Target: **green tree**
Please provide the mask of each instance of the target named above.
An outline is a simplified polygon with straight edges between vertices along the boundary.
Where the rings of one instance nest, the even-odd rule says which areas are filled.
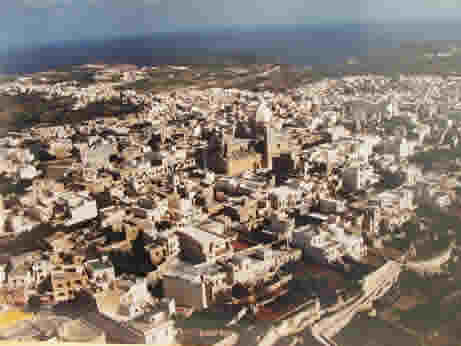
[[[121,75],[119,74],[114,74],[113,76],[112,74],[111,80],[112,82],[117,83],[121,81]]]
[[[35,313],[40,311],[41,304],[40,297],[36,295],[32,295],[28,300],[28,304],[27,307],[30,312],[34,312]]]

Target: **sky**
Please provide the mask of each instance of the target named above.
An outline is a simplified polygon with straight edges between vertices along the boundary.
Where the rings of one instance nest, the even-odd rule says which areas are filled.
[[[6,0],[2,4],[2,19],[0,23],[0,45],[2,49],[21,46],[30,46],[59,41],[125,36],[166,31],[178,31],[211,26],[243,26],[265,24],[318,24],[334,22],[368,22],[401,19],[461,19],[461,0],[236,0],[54,0]]]

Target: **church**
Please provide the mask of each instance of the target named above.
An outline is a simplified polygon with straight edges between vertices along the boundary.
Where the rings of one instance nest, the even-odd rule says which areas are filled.
[[[262,168],[273,169],[283,169],[287,160],[292,163],[292,150],[289,139],[280,131],[273,128],[273,112],[267,104],[262,102],[257,109],[256,112],[249,117],[248,125],[244,131],[237,131],[240,133],[244,132],[246,135],[244,138],[236,137],[236,127],[232,128],[231,134],[227,133],[223,130],[219,133],[215,133],[210,139],[208,144],[207,163],[207,169],[211,169],[217,173],[232,176],[237,176],[248,170],[253,170]],[[241,128],[244,124],[239,124]]]

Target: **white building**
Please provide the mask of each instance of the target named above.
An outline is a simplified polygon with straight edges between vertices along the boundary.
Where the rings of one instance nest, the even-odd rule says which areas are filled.
[[[362,260],[362,257],[366,255],[367,251],[366,245],[364,243],[364,238],[360,235],[347,232],[342,228],[337,226],[336,224],[330,224],[329,227],[330,232],[334,235],[335,240],[341,244],[343,248],[344,255],[348,256],[358,261]]]
[[[408,141],[404,138],[402,138],[399,145],[399,154],[400,158],[406,158],[414,154],[414,149],[416,145],[416,142],[410,141]]]
[[[21,167],[20,167],[18,171],[18,177],[22,180],[31,180],[39,175],[40,173],[34,166],[30,165],[25,165]]]
[[[446,208],[450,206],[452,202],[450,197],[448,194],[441,192],[437,192],[434,197],[434,201],[435,205],[442,209]]]
[[[406,170],[405,172],[406,174],[406,184],[410,186],[413,186],[421,179],[422,175],[421,169],[419,168],[415,165],[409,165]]]
[[[5,263],[1,263],[0,266],[0,287],[1,287],[6,283],[7,277],[7,264]]]
[[[409,189],[402,189],[398,192],[400,204],[400,209],[414,209],[414,203],[413,205],[414,197],[414,191],[413,191]]]
[[[60,196],[57,202],[64,210],[65,220],[65,225],[69,226],[95,218],[98,214],[98,211],[96,201],[92,199],[85,194],[82,193],[78,194],[71,193],[67,193]]]
[[[302,249],[306,255],[322,263],[337,263],[344,255],[359,261],[366,255],[367,249],[362,236],[358,234],[347,232],[341,227],[335,224],[331,224],[326,228],[311,225],[307,225],[295,230],[293,234],[293,246]]]
[[[283,185],[272,189],[271,188],[269,196],[273,208],[279,210],[283,210],[294,207],[299,201],[302,191],[298,189],[295,189],[287,185]]]

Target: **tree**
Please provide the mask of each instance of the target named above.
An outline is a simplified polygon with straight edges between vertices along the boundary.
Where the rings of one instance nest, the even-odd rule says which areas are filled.
[[[121,75],[119,74],[115,74],[111,77],[111,81],[115,83],[117,83],[121,81]]]
[[[41,282],[40,283],[37,288],[37,290],[39,294],[43,294],[48,291],[51,290],[52,286],[51,281],[51,276],[48,276],[46,279]]]
[[[28,300],[28,310],[35,313],[40,311],[41,303],[40,297],[36,295],[32,295]]]
[[[15,122],[18,127],[27,125],[34,121],[36,118],[32,113],[24,112],[18,112],[14,114],[15,120]]]
[[[135,263],[139,264],[139,271],[144,272],[148,272],[153,271],[154,267],[151,262],[150,257],[145,249],[146,243],[146,236],[143,232],[139,232],[136,238],[132,243],[132,249]]]

